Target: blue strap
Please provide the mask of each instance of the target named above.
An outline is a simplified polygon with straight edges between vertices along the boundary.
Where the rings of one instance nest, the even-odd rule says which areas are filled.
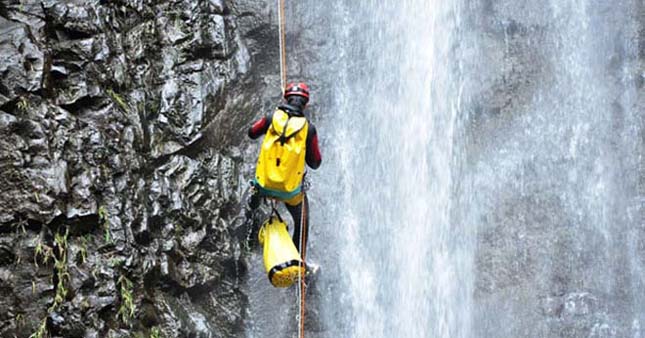
[[[294,191],[288,192],[279,191],[262,187],[257,181],[258,180],[254,179],[253,184],[258,190],[262,196],[267,196],[277,198],[284,201],[291,199],[298,195],[302,190],[302,185],[299,185]]]

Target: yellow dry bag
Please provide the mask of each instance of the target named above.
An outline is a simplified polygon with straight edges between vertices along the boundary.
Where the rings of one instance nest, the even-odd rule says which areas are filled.
[[[263,245],[264,255],[263,253],[265,267],[270,281],[274,287],[289,287],[296,281],[304,270],[301,266],[301,258],[287,230],[287,226],[279,217],[273,216],[261,227],[258,235],[260,244]]]
[[[301,191],[302,180],[305,172],[306,143],[308,130],[308,122],[304,116],[291,116],[282,109],[277,109],[273,115],[271,125],[268,129],[263,141],[256,168],[255,185],[263,195],[277,198],[283,200],[288,200],[298,195]]]

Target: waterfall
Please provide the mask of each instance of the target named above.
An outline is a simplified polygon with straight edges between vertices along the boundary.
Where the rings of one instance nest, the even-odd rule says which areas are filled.
[[[337,232],[333,248],[337,254],[331,263],[340,265],[335,271],[341,278],[340,294],[345,298],[342,308],[330,303],[328,309],[346,314],[338,317],[350,318],[337,336],[371,337],[469,337],[472,275],[472,231],[458,210],[460,187],[458,172],[462,164],[462,141],[458,135],[459,113],[463,108],[460,66],[455,47],[458,43],[459,7],[450,1],[375,1],[346,5],[345,11],[360,22],[354,27],[345,27],[343,65],[336,87],[333,115],[320,126],[327,134],[331,156],[327,163],[333,163],[335,172],[326,178],[334,187],[323,187],[325,206],[340,204],[334,209],[319,212],[320,217],[328,218],[327,231]]]
[[[644,79],[642,55],[642,1],[624,0],[606,2],[590,0],[512,1],[411,0],[359,1],[332,0],[314,4],[301,2],[291,7],[292,27],[304,28],[291,36],[298,76],[314,83],[312,110],[323,145],[324,167],[309,175],[313,183],[310,259],[323,265],[309,304],[316,323],[308,332],[313,337],[642,337],[645,312],[644,280],[643,170]]]

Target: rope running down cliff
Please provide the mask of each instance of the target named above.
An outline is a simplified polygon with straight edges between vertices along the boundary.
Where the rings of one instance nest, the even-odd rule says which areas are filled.
[[[279,26],[280,64],[281,87],[281,91],[285,90],[287,79],[287,71],[286,48],[286,33],[285,10],[285,0],[278,0],[279,15],[278,13]]]
[[[299,280],[299,338],[305,338],[305,305],[306,285],[305,281],[306,267],[306,246],[307,232],[309,224],[305,221],[307,217],[308,210],[307,209],[308,202],[307,201],[306,192],[303,192],[303,198],[300,219],[300,228],[299,245],[301,253],[300,273]]]
[[[305,276],[306,262],[305,264],[306,254],[305,243],[307,234],[303,233],[306,231],[303,226],[305,216],[308,211],[303,199],[303,205],[301,211],[300,237],[299,239],[301,251],[302,252],[301,259],[298,294],[299,296],[299,338],[305,338],[305,332],[304,325],[305,321],[305,295],[306,291]],[[286,39],[285,0],[278,0],[278,9],[280,57],[280,67],[281,89],[283,94],[286,87],[287,79]]]

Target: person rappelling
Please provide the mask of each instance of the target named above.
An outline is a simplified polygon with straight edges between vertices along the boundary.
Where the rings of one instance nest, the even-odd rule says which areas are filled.
[[[288,228],[273,203],[271,215],[259,230],[258,239],[263,248],[264,265],[270,282],[274,287],[289,287],[298,281],[298,316],[299,338],[305,338],[305,325],[307,278],[316,274],[317,266],[306,262],[306,257],[309,221],[309,203],[303,183],[306,173],[306,165],[315,170],[321,165],[322,160],[316,129],[306,116],[305,109],[310,99],[309,87],[304,83],[291,83],[287,85],[287,76],[285,0],[278,0],[281,90],[285,101],[269,114],[252,124],[247,134],[252,140],[264,135],[257,162],[255,176],[252,182],[252,193],[248,203],[252,211],[258,208],[263,198],[283,202],[291,216],[294,228],[292,237],[289,238]]]
[[[248,203],[252,211],[258,208],[262,199],[266,198],[283,202],[293,221],[294,228],[291,240],[298,255],[303,258],[292,257],[287,252],[284,243],[274,244],[268,254],[265,246],[265,262],[267,254],[276,256],[268,262],[269,278],[276,287],[275,271],[286,273],[288,268],[296,267],[303,262],[306,254],[309,220],[309,203],[303,184],[306,173],[306,166],[316,170],[321,164],[322,158],[315,126],[310,122],[304,111],[310,98],[309,87],[304,83],[293,83],[286,86],[283,97],[287,101],[280,105],[271,113],[254,122],[248,131],[248,135],[252,140],[264,135],[257,163],[255,176],[251,183],[253,191]],[[285,226],[268,227],[274,223],[281,224],[282,220],[278,213],[277,218],[273,218],[260,230],[261,242],[265,242],[264,237],[270,229],[276,229],[275,238],[284,238],[277,231],[282,229],[286,234]],[[291,285],[293,281],[278,283],[282,286]],[[280,263],[274,267],[273,259]],[[297,271],[290,276],[297,276]],[[279,254],[280,250],[286,254]]]

